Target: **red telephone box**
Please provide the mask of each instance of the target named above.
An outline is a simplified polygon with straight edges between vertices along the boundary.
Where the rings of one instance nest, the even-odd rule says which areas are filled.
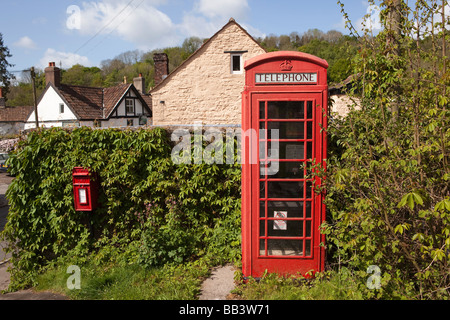
[[[245,65],[246,75],[246,87],[243,93],[242,122],[243,135],[242,142],[243,149],[242,154],[242,236],[243,272],[244,276],[260,277],[265,272],[284,274],[305,274],[311,271],[322,271],[324,267],[324,247],[320,245],[325,240],[319,229],[325,218],[325,206],[323,202],[323,195],[314,193],[314,187],[321,184],[320,178],[308,175],[311,163],[320,163],[325,167],[326,151],[327,106],[328,98],[327,75],[328,62],[315,56],[298,52],[274,52],[261,55],[247,61]]]
[[[93,211],[97,206],[98,193],[99,185],[98,175],[89,171],[87,168],[75,167],[73,170],[73,181],[74,203],[76,211]]]

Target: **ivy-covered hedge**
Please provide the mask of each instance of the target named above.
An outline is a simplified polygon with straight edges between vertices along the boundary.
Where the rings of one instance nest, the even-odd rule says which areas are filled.
[[[240,253],[240,164],[173,164],[171,157],[172,145],[169,132],[161,128],[134,130],[95,130],[84,127],[75,130],[53,129],[30,132],[19,144],[9,161],[11,172],[15,177],[7,192],[10,205],[9,219],[1,238],[9,242],[13,257],[12,283],[16,287],[32,284],[34,276],[53,259],[69,254],[86,255],[105,246],[128,248],[130,260],[149,266],[170,262],[181,262],[207,254],[225,260],[236,259]],[[99,208],[92,213],[74,211],[72,169],[77,166],[88,167],[99,174],[100,184]]]

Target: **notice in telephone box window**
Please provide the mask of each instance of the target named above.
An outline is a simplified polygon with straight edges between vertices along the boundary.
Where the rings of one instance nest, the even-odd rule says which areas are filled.
[[[287,230],[287,221],[285,220],[274,220],[273,227],[274,225],[274,230]],[[274,213],[274,217],[277,218],[286,219],[287,217],[287,211],[275,211]]]

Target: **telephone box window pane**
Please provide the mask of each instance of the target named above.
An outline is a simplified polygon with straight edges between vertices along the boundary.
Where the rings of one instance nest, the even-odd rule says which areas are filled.
[[[260,130],[265,130],[266,128],[265,122],[260,122]],[[261,135],[261,131],[260,133],[260,137],[261,139],[265,138],[265,137]]]
[[[307,125],[307,139],[312,139],[313,137],[313,129],[312,122],[308,122]]]
[[[313,119],[313,103],[312,101],[308,101],[307,104],[307,119]]]
[[[308,198],[308,199],[312,197],[312,183],[311,181],[307,181],[306,186],[306,198]]]
[[[271,136],[272,131],[270,130],[279,130],[279,139],[304,139],[304,122],[268,122],[269,135],[269,139],[272,139],[272,134]]]
[[[265,159],[266,157],[266,142],[264,141],[260,141],[259,146],[259,155],[260,159]]]
[[[260,217],[263,218],[266,216],[265,213],[265,201],[261,201],[260,204]]]
[[[268,161],[270,162],[261,162],[260,165],[260,179],[271,178],[288,178],[281,175],[277,175],[280,171],[280,162],[272,161]],[[296,170],[295,168],[292,170]]]
[[[264,198],[266,197],[265,194],[265,182],[260,182],[260,198]]]
[[[269,101],[268,104],[268,119],[296,119],[294,120],[304,119],[304,105],[305,105],[304,101]]]
[[[289,220],[268,220],[268,237],[303,237],[303,221],[299,220],[293,220],[295,221]]]
[[[300,162],[278,162],[272,161],[269,166],[268,169],[269,178],[278,179],[304,179],[304,171],[301,167],[302,163]]]
[[[305,256],[311,256],[311,240],[306,240],[305,243]]]
[[[306,202],[305,205],[306,203],[305,208],[306,213],[305,216],[307,218],[311,218],[311,202]]]
[[[307,145],[307,154],[306,159],[312,159],[312,142],[308,142]]]
[[[260,111],[260,119],[264,119],[266,118],[265,115],[265,103],[263,100],[262,103],[261,101],[259,105]]]
[[[311,237],[311,229],[312,229],[311,225],[312,221],[308,220],[306,222],[306,237]]]
[[[266,255],[265,250],[265,241],[266,240],[262,239],[260,241],[260,254],[261,256],[265,256]]]
[[[264,237],[265,235],[265,220],[260,220],[260,237]]]
[[[290,240],[272,239],[268,239],[268,256],[299,256],[303,255],[303,240]]]
[[[303,188],[304,182],[295,182],[273,181],[269,181],[268,184],[268,198],[290,199],[303,198]]]
[[[303,142],[278,142],[279,146],[279,159],[294,160],[302,160],[304,159],[305,149],[305,143]],[[271,152],[270,156],[273,160],[277,158],[272,157],[272,153]]]
[[[269,201],[268,204],[268,217],[274,217],[275,215],[275,211],[286,211],[289,218],[302,218],[303,216],[303,202],[297,201],[299,202],[291,201]]]

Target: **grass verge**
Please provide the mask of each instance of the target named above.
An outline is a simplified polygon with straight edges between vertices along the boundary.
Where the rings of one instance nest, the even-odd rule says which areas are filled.
[[[136,264],[132,265],[119,265],[99,266],[89,262],[80,266],[80,289],[69,290],[67,284],[71,274],[67,272],[68,265],[60,264],[49,269],[37,278],[38,285],[34,288],[38,291],[50,291],[63,294],[74,300],[196,300],[202,283],[209,274],[210,267],[201,261],[174,266],[169,265],[159,268],[147,269]]]
[[[74,300],[194,300],[198,299],[203,281],[209,276],[212,266],[207,260],[201,259],[194,262],[176,265],[168,265],[158,268],[147,269],[137,264],[126,265],[111,263],[107,265],[98,265],[89,260],[80,266],[80,289],[69,290],[67,284],[72,273],[67,273],[68,263],[60,263],[50,268],[38,277],[36,291],[50,291],[63,294]],[[244,283],[240,274],[235,274],[236,288],[232,291],[234,298],[241,300],[363,300],[365,295],[361,291],[361,283],[346,269],[342,269],[340,273],[332,271],[320,274],[315,279],[309,279],[289,277],[282,277],[275,274],[268,274],[258,281],[252,279]]]

